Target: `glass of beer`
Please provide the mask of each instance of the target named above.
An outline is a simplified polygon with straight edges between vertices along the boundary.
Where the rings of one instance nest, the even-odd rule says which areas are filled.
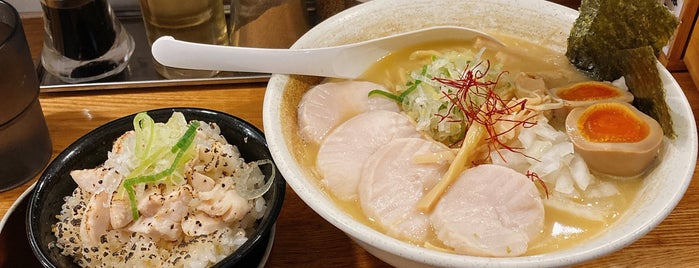
[[[44,16],[45,32],[44,45],[41,56],[41,63],[48,72],[68,83],[78,83],[102,79],[122,72],[127,66],[135,46],[134,41],[115,16],[107,0],[40,0]]]
[[[2,0],[0,0],[0,72],[0,124],[0,192],[12,189],[30,180],[42,170],[48,162],[52,152],[52,146],[47,125],[39,101],[39,84],[33,61],[18,12],[10,5]]]
[[[150,44],[162,36],[171,36],[178,40],[215,45],[229,45],[229,38],[223,0],[181,0],[177,1],[167,0],[140,0],[141,10],[148,40]],[[217,75],[219,71],[181,69],[161,65],[154,60],[155,67],[158,73],[164,77],[170,79],[208,78]]]

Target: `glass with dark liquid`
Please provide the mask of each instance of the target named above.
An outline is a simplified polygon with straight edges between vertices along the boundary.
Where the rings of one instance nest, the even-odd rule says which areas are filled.
[[[68,83],[77,83],[101,79],[121,72],[127,65],[134,48],[133,38],[128,34],[115,16],[107,0],[41,0],[44,17],[46,36],[41,58],[42,64],[46,70]]]
[[[14,188],[30,180],[42,170],[47,163],[52,153],[52,146],[48,130],[39,101],[39,84],[37,76],[19,15],[15,9],[7,3],[0,0],[0,163],[0,192]]]

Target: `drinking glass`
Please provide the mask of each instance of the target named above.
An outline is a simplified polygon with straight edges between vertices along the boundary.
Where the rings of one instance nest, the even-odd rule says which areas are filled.
[[[223,0],[140,0],[140,4],[148,41],[150,45],[161,36],[171,36],[178,40],[215,45],[229,45],[229,40]],[[220,71],[198,70],[192,70],[163,66],[154,60],[156,71],[165,78],[172,79],[207,78],[217,75]]]
[[[0,191],[6,191],[16,187],[31,179],[43,169],[51,156],[52,146],[48,130],[38,97],[39,93],[39,82],[33,61],[18,12],[7,2],[0,0],[0,75],[0,119]]]

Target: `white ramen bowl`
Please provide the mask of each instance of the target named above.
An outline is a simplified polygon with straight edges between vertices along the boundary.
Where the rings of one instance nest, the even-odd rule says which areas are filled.
[[[301,94],[311,86],[322,81],[318,78],[274,74],[269,81],[264,102],[263,119],[266,136],[273,157],[287,182],[303,201],[322,217],[345,233],[370,253],[392,265],[402,267],[485,266],[534,267],[571,265],[600,257],[625,247],[643,236],[656,226],[672,211],[687,189],[696,163],[697,147],[697,133],[694,118],[689,105],[680,87],[665,68],[658,64],[677,137],[666,141],[661,151],[661,161],[644,181],[638,196],[625,214],[601,234],[584,242],[566,249],[539,255],[508,258],[491,258],[456,255],[430,250],[409,244],[390,237],[359,222],[339,208],[321,188],[311,171],[300,164],[295,143],[298,139],[296,121],[296,108]],[[292,48],[305,48],[335,45],[364,40],[437,25],[454,25],[470,27],[486,32],[494,32],[518,37],[563,53],[566,49],[566,39],[578,12],[569,8],[545,1],[524,0],[375,0],[348,9],[314,27],[299,39]]]

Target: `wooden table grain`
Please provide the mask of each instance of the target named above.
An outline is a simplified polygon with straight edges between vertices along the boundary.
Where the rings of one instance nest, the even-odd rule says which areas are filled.
[[[140,111],[166,107],[198,107],[218,110],[238,116],[262,129],[262,104],[266,83],[240,84],[111,90],[82,92],[44,93],[39,96],[53,143],[53,157],[74,141],[91,130],[111,120]],[[340,231],[321,218],[298,197],[291,188],[287,188],[287,194],[282,211],[278,219],[276,235],[267,267],[389,267],[389,265],[370,255]],[[671,214],[656,228],[639,240],[623,249],[604,257],[581,265],[587,267],[684,267],[699,266],[699,212],[699,175],[695,169],[692,182],[684,197]],[[699,110],[699,92],[687,72],[672,73],[684,91],[696,115]],[[13,190],[0,193],[0,216],[4,215],[22,192],[35,182],[36,178]],[[32,53],[37,56],[41,47],[41,21],[27,20],[25,27],[31,46]],[[9,256],[13,258],[31,258],[34,256]]]

